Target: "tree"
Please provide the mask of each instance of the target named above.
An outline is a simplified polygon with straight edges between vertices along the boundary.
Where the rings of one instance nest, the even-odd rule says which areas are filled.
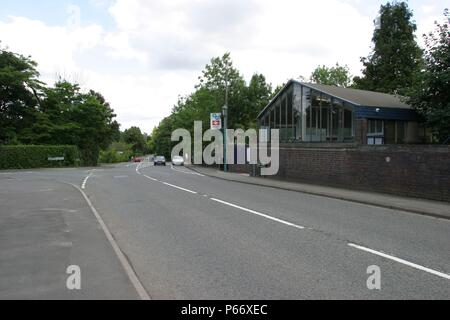
[[[340,66],[337,62],[334,67],[329,68],[324,65],[322,66],[318,66],[311,75],[310,80],[314,83],[328,85],[338,86],[342,87],[346,87],[350,86],[352,80],[350,74],[349,68],[346,66]]]
[[[97,164],[99,153],[101,149],[106,149],[116,136],[119,129],[119,125],[114,119],[116,116],[109,104],[100,93],[91,90],[87,93],[82,93],[79,85],[70,83],[64,80],[59,80],[54,87],[45,89],[45,100],[43,100],[39,109],[39,121],[30,127],[28,135],[26,139],[28,143],[60,145],[77,145],[81,151],[83,164],[95,166]]]
[[[85,165],[97,166],[98,162],[100,150],[105,149],[109,146],[117,132],[118,128],[117,122],[113,120],[116,116],[108,103],[99,100],[99,94],[91,90],[88,94],[83,94],[83,103],[75,105],[73,110],[71,119],[77,128],[76,132],[76,144],[80,148]]]
[[[405,2],[393,2],[381,6],[379,19],[373,37],[374,48],[372,53],[366,58],[362,58],[361,61],[364,65],[363,76],[354,78],[354,88],[388,93],[405,95],[414,84],[421,69],[422,63],[422,51],[417,44],[414,33],[418,27],[412,19],[413,14]]]
[[[436,22],[436,30],[427,35],[424,35],[426,45],[425,56],[425,69],[420,77],[420,81],[411,92],[409,102],[424,118],[428,127],[431,128],[434,135],[439,142],[443,142],[450,137],[450,39],[450,15],[448,9],[444,10],[445,22],[441,23]]]
[[[225,103],[226,93],[226,88],[228,85],[229,128],[241,128],[245,126],[242,117],[245,113],[246,94],[245,89],[246,86],[245,81],[240,73],[233,65],[230,53],[226,53],[221,57],[212,58],[210,64],[206,65],[203,75],[199,78],[200,84],[195,88],[200,89],[204,89],[203,95],[208,94],[215,100],[213,104],[207,113],[217,112],[221,112]],[[206,119],[209,123],[209,113]]]
[[[174,129],[172,117],[169,116],[161,121],[158,127],[153,131],[152,136],[152,150],[155,155],[161,156],[165,156],[166,158],[170,158],[173,144],[171,140],[171,136]]]
[[[244,106],[244,110],[243,119],[245,129],[250,128],[256,128],[256,121],[257,117],[262,110],[267,106],[270,101],[272,93],[272,89],[271,85],[267,83],[264,75],[260,74],[254,74],[251,79],[247,88],[247,100]]]
[[[8,144],[18,141],[22,132],[30,126],[35,121],[35,111],[39,104],[41,98],[43,83],[38,80],[39,74],[36,69],[37,64],[28,57],[13,53],[1,48],[0,49],[0,144]]]
[[[255,128],[257,115],[269,102],[272,95],[272,89],[262,74],[254,74],[248,85],[237,69],[233,67],[230,54],[227,53],[221,57],[214,58],[207,64],[200,77],[195,92],[185,97],[180,97],[170,116],[164,119],[153,132],[148,144],[153,153],[170,156],[171,147],[176,144],[170,141],[173,130],[180,128],[188,130],[193,137],[194,131],[194,121],[202,122],[204,131],[210,127],[210,113],[220,113],[225,103],[227,84],[228,86],[229,128],[240,128],[244,129]]]
[[[134,153],[140,153],[140,154],[144,153],[144,152],[146,148],[146,140],[140,128],[136,127],[132,127],[124,131],[123,135],[123,139],[125,143],[130,144],[132,145],[132,149]]]

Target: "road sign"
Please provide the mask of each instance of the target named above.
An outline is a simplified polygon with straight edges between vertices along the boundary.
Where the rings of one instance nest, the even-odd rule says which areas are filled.
[[[211,129],[214,130],[221,130],[222,128],[222,114],[220,113],[212,113],[211,116]]]

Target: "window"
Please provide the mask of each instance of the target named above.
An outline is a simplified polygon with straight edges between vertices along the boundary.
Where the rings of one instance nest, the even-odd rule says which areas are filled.
[[[321,125],[320,129],[321,133],[321,141],[325,142],[327,141],[331,141],[335,140],[332,133],[332,111],[331,98],[328,96],[322,93],[321,98]]]
[[[343,142],[344,140],[343,123],[343,117],[344,103],[341,101],[337,99],[333,99],[332,102],[332,117],[331,121],[332,127],[332,138],[339,142]]]
[[[406,139],[406,135],[407,123],[403,121],[397,121],[396,124],[396,141],[398,144],[402,144],[405,143]]]
[[[343,128],[344,140],[346,141],[353,140],[355,136],[355,131],[354,129],[355,127],[354,122],[355,124],[354,110],[353,106],[349,103],[345,103],[344,105],[343,116]],[[383,127],[382,124],[381,127]]]
[[[403,121],[399,121],[392,120],[388,121],[385,121],[385,143],[388,144],[402,144],[406,142],[407,132],[407,122]]]
[[[367,134],[372,136],[377,135],[384,135],[384,121],[382,120],[368,120],[368,129]]]
[[[288,130],[287,135],[287,140],[291,141],[295,139],[295,129],[293,115],[293,92],[292,90],[288,92],[287,97],[287,126]]]
[[[321,137],[319,129],[320,127],[320,103],[321,105],[320,98],[320,93],[315,91],[312,91],[311,96],[311,123],[310,130],[309,134],[311,143],[312,142],[319,142],[321,141]]]
[[[286,96],[284,96],[281,101],[280,116],[280,137],[281,141],[286,141],[287,139],[287,101]]]
[[[275,110],[272,106],[272,108],[270,112],[270,128],[273,129],[275,128],[276,119],[275,118]]]
[[[281,111],[280,113],[281,105],[279,101],[275,104],[275,124],[274,128],[278,129],[280,128],[281,120]]]
[[[305,113],[304,122],[305,122],[304,126],[305,130],[305,138],[304,136],[305,141],[310,142],[311,142],[312,138],[312,127],[313,129],[312,120],[312,116],[311,95],[311,91],[309,88],[303,87],[303,109]],[[315,124],[314,127],[315,129]]]

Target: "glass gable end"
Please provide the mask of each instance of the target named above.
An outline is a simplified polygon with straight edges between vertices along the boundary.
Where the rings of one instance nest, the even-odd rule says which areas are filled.
[[[299,83],[294,82],[288,87],[273,101],[268,109],[260,116],[260,123],[263,127],[273,129],[280,129],[280,142],[350,142],[354,141],[355,135],[355,109],[353,105],[324,93],[310,88]]]

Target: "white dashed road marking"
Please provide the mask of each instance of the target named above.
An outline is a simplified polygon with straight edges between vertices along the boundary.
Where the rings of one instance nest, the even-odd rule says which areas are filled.
[[[159,180],[146,175],[143,176],[153,181],[158,182],[159,182]]]
[[[187,189],[171,184],[165,182],[161,182],[165,185],[175,188],[180,190],[185,191],[192,194],[197,194],[197,192]]]
[[[370,253],[374,254],[393,261],[403,264],[422,271],[450,280],[450,275],[416,264],[396,257],[391,255],[386,254],[372,249],[361,246],[355,244],[349,243],[348,245],[351,247]]]
[[[92,171],[83,181],[81,188],[84,190],[86,188],[86,184],[88,180],[92,175]]]
[[[187,171],[176,169],[172,164],[171,168],[174,172],[175,171],[186,174],[195,175],[199,176],[204,177],[204,175],[196,172]]]
[[[273,221],[286,225],[299,229],[305,229],[305,227],[294,224],[287,221],[270,216],[256,211],[239,206],[234,204],[217,199],[213,198],[211,198],[211,200],[225,205],[251,213],[255,215],[260,216]]]

